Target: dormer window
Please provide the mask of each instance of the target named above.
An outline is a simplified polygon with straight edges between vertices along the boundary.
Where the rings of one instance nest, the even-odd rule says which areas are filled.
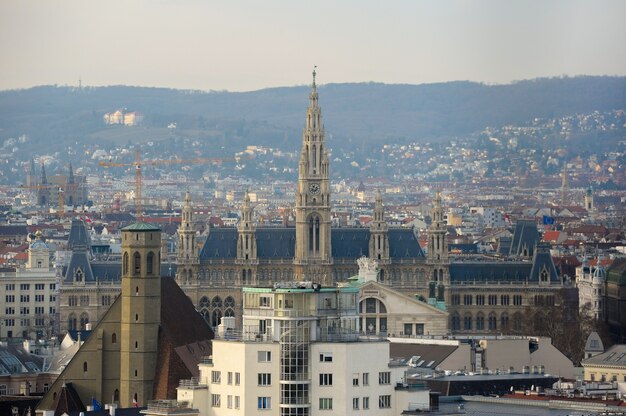
[[[77,282],[82,282],[84,277],[84,274],[82,270],[77,268],[74,275],[76,283]]]
[[[549,278],[549,274],[546,268],[544,267],[540,273],[540,280],[543,284],[544,283],[548,282]]]

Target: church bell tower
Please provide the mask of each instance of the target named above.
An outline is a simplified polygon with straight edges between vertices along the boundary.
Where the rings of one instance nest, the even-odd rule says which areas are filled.
[[[192,202],[190,193],[186,192],[184,203],[181,214],[181,224],[178,230],[177,257],[176,261],[177,265],[176,280],[181,287],[197,283],[199,267],[199,256],[196,241],[196,233],[194,223]]]
[[[129,407],[133,405],[144,406],[153,396],[153,386],[158,353],[158,337],[161,313],[161,287],[160,264],[161,230],[147,223],[137,223],[122,229],[122,291],[120,353],[120,407]]]
[[[315,80],[316,72],[314,69],[312,88],[309,96],[310,102],[307,112],[302,146],[299,163],[298,187],[296,193],[296,243],[294,261],[294,276],[296,280],[302,280],[313,281],[324,284],[330,284],[332,280],[331,271],[332,258],[331,253],[331,224],[330,201],[329,166],[321,113],[318,103],[318,95]]]

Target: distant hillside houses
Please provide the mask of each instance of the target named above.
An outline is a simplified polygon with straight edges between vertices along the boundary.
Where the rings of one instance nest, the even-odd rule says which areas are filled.
[[[113,112],[104,114],[103,118],[105,124],[110,125],[117,125],[134,126],[141,125],[144,117],[142,113],[138,112],[125,112],[125,109],[119,109]]]

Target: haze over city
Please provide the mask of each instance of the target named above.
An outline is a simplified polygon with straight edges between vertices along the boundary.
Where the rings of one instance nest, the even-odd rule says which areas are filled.
[[[188,89],[245,91],[278,86],[303,85],[314,64],[323,69],[323,83],[358,82],[408,83],[413,84],[466,80],[490,83],[507,83],[516,80],[567,75],[625,75],[626,71],[625,25],[626,5],[623,1],[563,1],[541,2],[515,1],[332,1],[298,2],[274,0],[259,2],[177,1],[172,0],[87,2],[66,0],[50,2],[9,0],[0,3],[0,89],[26,88],[38,85],[77,85],[81,79],[88,86],[129,85]]]

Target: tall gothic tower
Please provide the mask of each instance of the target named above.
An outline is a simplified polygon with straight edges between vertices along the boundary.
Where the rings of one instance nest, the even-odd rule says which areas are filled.
[[[135,402],[142,406],[153,397],[153,387],[158,351],[158,337],[161,313],[161,288],[160,265],[161,231],[157,227],[144,223],[137,223],[122,229],[122,289],[120,353],[120,407],[130,407]]]
[[[449,272],[448,267],[449,263],[448,258],[448,251],[446,234],[447,230],[444,220],[444,214],[440,192],[437,190],[431,215],[432,221],[429,231],[428,243],[427,264],[431,265],[433,270],[432,281],[437,283],[438,286],[445,284],[448,280]]]
[[[564,163],[564,167],[562,175],[561,199],[561,206],[565,206],[567,202],[569,189],[569,181],[567,169],[567,163]]]
[[[256,227],[252,220],[252,208],[250,204],[250,198],[247,189],[244,198],[244,202],[241,211],[241,220],[238,225],[237,263],[241,266],[240,276],[242,285],[249,285],[255,283],[256,267],[258,265],[256,233]]]
[[[48,184],[44,163],[42,161],[41,168],[41,176],[37,190],[37,197],[39,206],[47,206],[50,202],[50,190]]]
[[[376,201],[374,211],[374,217],[370,227],[370,237],[369,248],[370,258],[376,260],[380,268],[380,280],[384,280],[384,266],[390,262],[389,255],[388,225],[384,218],[384,210],[381,193],[378,190],[376,197]]]
[[[191,196],[188,191],[185,196],[184,204],[181,215],[181,224],[178,230],[177,259],[176,261],[177,265],[176,280],[180,287],[197,283],[199,267],[199,256],[196,241],[196,233],[194,225],[193,210],[191,202]]]
[[[296,194],[296,243],[294,261],[294,276],[296,280],[316,281],[325,284],[330,284],[332,280],[330,264],[332,264],[331,249],[331,223],[330,200],[329,165],[324,135],[324,131],[315,80],[316,73],[314,69],[312,88],[309,96],[310,102],[307,113],[299,164],[298,188]]]

